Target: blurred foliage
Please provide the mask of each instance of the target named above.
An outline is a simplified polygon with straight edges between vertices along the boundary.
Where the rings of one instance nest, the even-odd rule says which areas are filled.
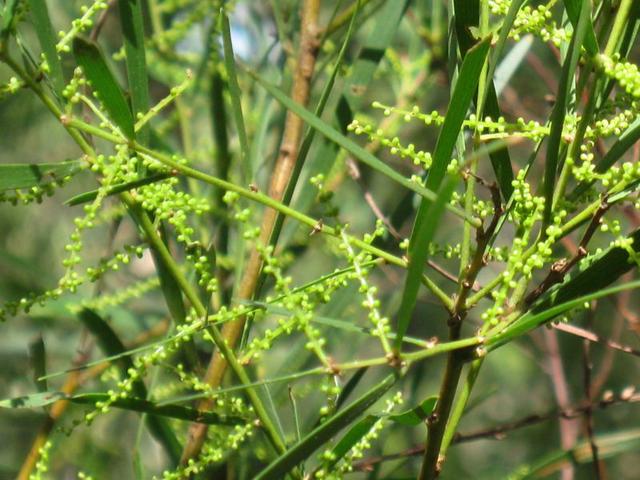
[[[181,478],[176,464],[187,438],[189,409],[202,408],[202,397],[214,399],[208,410],[245,421],[246,431],[218,425],[208,430],[199,478],[253,478],[282,460],[296,479],[330,465],[336,478],[415,478],[423,464],[424,423],[407,427],[392,415],[418,408],[412,412],[432,420],[423,400],[439,393],[445,364],[463,353],[465,363],[488,352],[441,472],[442,478],[638,478],[638,290],[594,298],[621,275],[623,283],[637,279],[639,71],[637,1],[526,1],[507,32],[503,51],[493,56],[511,1],[322,1],[314,33],[318,51],[305,110],[318,112],[319,128],[302,127],[302,138],[314,131],[288,210],[268,200],[273,169],[282,153],[288,110],[264,84],[287,94],[294,90],[304,20],[301,0],[215,2],[202,0],[47,1],[65,91],[58,91],[33,8],[42,2],[4,0],[0,41],[0,185],[20,177],[34,188],[6,188],[0,195],[0,299],[7,322],[0,325],[0,399],[26,398],[32,408],[0,408],[0,478],[16,478],[39,432],[51,442],[35,478]],[[130,394],[157,406],[120,407],[110,399],[101,405],[70,403],[58,419],[51,420],[56,405],[33,396],[43,382],[35,382],[30,348],[43,340],[48,392]],[[239,367],[232,366],[221,385],[207,386],[202,379],[211,354],[221,347],[212,328],[249,315],[244,339],[236,351]],[[410,321],[402,351],[410,356],[405,370],[393,348],[400,307],[405,303],[406,260],[423,248],[431,267],[417,267],[431,282],[408,304]],[[557,314],[517,333],[514,326],[534,313],[580,297],[588,306],[559,312],[581,335],[597,335],[585,360],[584,338],[549,326]],[[554,128],[558,136],[552,180],[565,181],[548,218],[527,202],[543,198]],[[540,249],[541,264],[527,273],[501,284],[502,274],[519,271],[511,263],[526,248],[544,244],[546,227],[562,230]],[[287,214],[275,249],[265,248],[259,230],[270,206]],[[494,82],[487,80],[487,66],[474,77],[459,76],[478,49],[464,50],[492,34],[487,55]],[[51,179],[49,170],[16,174],[15,166],[80,160],[81,171]],[[470,86],[463,124],[447,129],[456,82]],[[250,298],[241,294],[252,251],[269,267]],[[348,408],[363,407],[320,444],[303,438],[329,424]],[[484,230],[508,206],[507,186],[529,192],[512,201],[515,206],[501,230]],[[485,233],[495,233],[468,285],[464,282],[483,235],[475,235],[479,221]],[[428,171],[442,165],[443,183],[457,182],[433,203]],[[496,152],[504,154],[517,180],[496,185]],[[614,162],[599,171],[598,162],[624,134],[632,138]],[[415,247],[413,235],[422,219],[436,219],[434,237]],[[353,440],[343,462],[326,455],[348,431]],[[570,271],[548,286],[544,282],[559,260],[575,261]],[[475,286],[494,286],[468,307],[454,308],[462,292],[473,299]],[[492,435],[491,430],[533,415],[549,416]],[[594,469],[588,422],[600,444],[600,469]],[[165,262],[151,234],[176,258],[178,275]],[[454,153],[439,157],[435,146],[450,140]],[[449,329],[452,317],[467,317],[456,336]],[[383,391],[388,371],[398,371],[403,377]],[[493,351],[491,337],[506,333],[506,345]],[[594,224],[587,255],[577,249]],[[76,195],[91,192],[85,204],[65,203]],[[136,43],[136,20],[146,32],[143,45]],[[573,420],[561,419],[558,410],[580,410]],[[141,181],[124,194],[111,190],[118,185]],[[447,340],[470,340],[460,351],[448,346]],[[450,357],[427,353],[437,342]],[[265,384],[250,389],[238,374]],[[461,441],[467,433],[486,431],[482,438]],[[579,15],[588,3],[591,14],[579,25]],[[500,302],[488,298],[490,291],[504,292]],[[139,78],[148,79],[149,105]],[[591,28],[600,53],[590,51]],[[625,252],[617,265],[607,253]],[[357,403],[375,392],[377,403]],[[597,199],[613,200],[602,213]],[[295,288],[324,279],[300,294]],[[99,361],[141,347],[132,355]],[[165,416],[161,407],[181,406]],[[348,273],[326,279],[336,268]],[[361,432],[351,426],[365,417]]]

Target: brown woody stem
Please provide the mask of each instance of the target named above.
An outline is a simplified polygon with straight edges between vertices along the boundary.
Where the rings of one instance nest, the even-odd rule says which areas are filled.
[[[320,0],[305,0],[302,10],[300,46],[291,94],[293,100],[304,106],[308,104],[311,81],[317,56],[319,30],[317,24],[319,14]],[[283,196],[294,168],[305,122],[290,111],[287,113],[280,151],[270,180],[269,196],[279,201]],[[254,247],[241,280],[237,297],[243,300],[250,300],[254,295],[259,279],[263,261],[259,252]],[[190,427],[181,462],[185,463],[198,455],[206,438],[207,425],[194,423]],[[205,382],[213,388],[218,387],[221,383],[227,367],[227,362],[217,350],[212,356],[204,378]],[[246,317],[242,317],[225,325],[221,332],[227,345],[232,349],[237,345],[245,326]],[[277,216],[277,211],[268,208],[264,215],[259,240],[260,244],[268,244]],[[212,400],[204,399],[199,403],[198,408],[211,409]]]

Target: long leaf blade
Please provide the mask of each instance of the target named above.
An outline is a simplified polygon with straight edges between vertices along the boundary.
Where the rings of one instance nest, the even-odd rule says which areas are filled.
[[[144,40],[144,21],[142,13],[142,0],[118,0],[120,19],[124,40],[126,66],[129,91],[131,95],[131,104],[134,118],[140,113],[144,113],[149,109],[150,99]],[[148,144],[149,134],[148,126],[146,126],[136,133],[136,138],[138,142],[144,145]]]
[[[56,94],[61,97],[65,84],[62,66],[60,59],[56,50],[57,39],[51,22],[47,5],[45,0],[29,0],[30,7],[37,36],[43,53],[49,67],[50,75]]]
[[[107,63],[103,54],[97,44],[77,36],[73,41],[73,53],[77,62],[82,68],[85,75],[111,118],[129,140],[134,138],[134,118],[120,86],[116,80],[115,76]]]
[[[487,38],[468,51],[461,68],[458,81],[454,89],[442,129],[438,138],[426,184],[430,190],[439,189],[465,117],[478,84],[480,75],[490,47],[490,38]],[[455,186],[456,178],[451,176],[440,190],[436,201],[432,203],[429,199],[423,198],[418,211],[410,241],[409,256],[409,265],[398,315],[395,347],[398,351],[402,347],[403,338],[408,329],[421,281],[421,277],[428,254],[428,245],[433,237],[439,218],[443,213]]]
[[[46,407],[60,400],[67,400],[73,403],[85,405],[94,405],[109,401],[111,406],[120,409],[144,413],[155,416],[159,416],[192,422],[197,422],[212,425],[237,425],[246,423],[247,419],[241,417],[221,415],[214,412],[198,410],[193,408],[176,405],[160,405],[144,399],[133,397],[118,398],[113,402],[110,395],[106,393],[88,393],[73,395],[68,395],[62,392],[42,392],[9,399],[0,400],[0,408],[14,409]]]
[[[0,192],[11,190],[36,187],[52,183],[73,175],[82,170],[82,162],[79,160],[72,160],[63,162],[55,163],[25,164],[6,164],[0,165]]]
[[[583,46],[590,55],[595,55],[599,53],[599,47],[597,41],[593,24],[589,18],[586,27],[584,42]],[[568,16],[575,29],[578,28],[578,24],[580,16],[583,0],[564,0],[565,9]]]
[[[553,197],[559,160],[561,140],[570,94],[571,83],[573,79],[580,56],[580,50],[584,40],[589,22],[591,9],[590,2],[581,2],[582,6],[578,23],[573,33],[564,63],[555,103],[551,116],[551,123],[545,164],[543,190],[545,199],[545,206],[543,216],[543,224],[548,226],[551,219]]]

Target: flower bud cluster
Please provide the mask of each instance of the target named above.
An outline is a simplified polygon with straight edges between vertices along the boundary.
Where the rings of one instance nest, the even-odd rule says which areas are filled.
[[[620,165],[613,166],[604,173],[598,176],[601,183],[607,190],[616,192],[621,190],[639,179],[640,179],[640,163],[636,162],[625,162]]]
[[[216,252],[212,243],[209,248],[205,249],[198,241],[192,244],[188,244],[186,248],[186,259],[193,265],[198,277],[198,285],[203,288],[208,293],[212,293],[218,291],[218,281],[214,274],[216,267]]]
[[[18,92],[27,85],[21,80],[14,76],[12,76],[6,84],[0,85],[0,100],[2,100],[6,97],[10,95],[14,94]]]
[[[47,472],[49,471],[50,457],[49,453],[52,447],[52,442],[48,439],[44,444],[38,451],[38,461],[36,462],[35,469],[29,477],[29,480],[45,480]]]
[[[495,138],[514,136],[522,137],[537,141],[549,135],[549,128],[542,125],[538,122],[533,120],[527,121],[519,116],[514,123],[508,122],[503,116],[497,119],[487,116],[479,120],[475,114],[471,114],[468,119],[463,122],[464,127]],[[394,113],[400,115],[406,123],[414,119],[420,120],[427,126],[441,126],[444,122],[444,116],[435,111],[428,114],[421,113],[416,105],[409,110],[386,105],[379,102],[373,102],[372,107],[383,110],[386,117]],[[401,157],[410,156],[411,145],[407,147],[402,147],[398,139],[389,139],[384,137],[384,132],[380,129],[374,130],[373,126],[356,121],[350,125],[350,130],[358,134],[367,134],[372,141],[378,141],[391,148],[395,147],[397,151],[391,153],[398,153]],[[575,122],[575,116],[568,115],[567,121],[569,129]]]
[[[246,404],[244,400],[240,397],[225,393],[218,392],[206,382],[199,378],[197,373],[187,371],[182,363],[175,365],[175,371],[179,379],[179,385],[185,390],[190,390],[204,394],[210,399],[214,400],[214,406],[217,413],[233,416],[240,416],[250,418],[254,416],[254,411],[252,406]]]
[[[369,284],[368,277],[370,270],[362,265],[371,261],[372,259],[371,255],[363,251],[356,253],[353,248],[345,229],[341,229],[341,250],[343,250],[349,264],[353,266],[354,272],[354,276],[360,285],[359,292],[364,298],[361,304],[364,309],[368,311],[368,320],[373,324],[372,335],[379,338],[385,353],[391,353],[391,348],[388,337],[391,330],[389,319],[381,314],[380,309],[380,302],[377,296],[378,288]],[[376,228],[373,234],[367,234],[364,241],[370,245],[375,239],[384,235],[386,231],[382,221],[378,220],[376,223]]]
[[[358,135],[365,135],[373,142],[378,142],[389,150],[392,155],[396,155],[402,158],[409,158],[415,166],[420,166],[424,169],[430,168],[432,162],[432,158],[430,153],[416,149],[415,144],[410,144],[406,147],[402,145],[398,137],[388,138],[382,129],[374,129],[373,125],[364,124],[357,120],[353,120],[347,129]]]
[[[610,118],[603,118],[596,120],[594,124],[586,128],[585,138],[592,139],[605,138],[613,135],[620,136],[640,114],[640,101],[633,101],[630,108],[625,109]]]
[[[83,94],[82,89],[88,83],[84,76],[81,68],[77,66],[74,70],[72,78],[65,86],[62,91],[63,96],[67,101],[67,114],[71,114],[72,105],[79,103]]]
[[[192,2],[189,9],[185,10],[186,14],[173,16],[174,19],[170,27],[152,37],[151,42],[161,53],[172,52],[177,44],[196,28],[197,25],[202,23],[208,15],[213,19],[213,10],[217,2]],[[171,12],[171,6],[168,6],[163,10]]]
[[[353,269],[339,270],[305,286],[291,290],[287,288],[287,292],[275,297],[269,296],[265,299],[267,304],[282,308],[278,313],[280,317],[277,328],[267,328],[260,337],[254,338],[246,348],[242,361],[246,363],[253,358],[258,358],[262,352],[267,351],[278,337],[291,334],[296,331],[302,331],[307,334],[312,333],[308,329],[316,311],[320,306],[329,302],[334,292],[348,285],[348,280],[353,273]],[[330,368],[329,361],[322,351],[314,350],[326,367]],[[270,266],[270,274],[274,275],[274,269],[280,268],[272,262]],[[318,347],[312,343],[309,347]]]
[[[92,4],[88,6],[82,6],[81,9],[82,16],[72,21],[71,29],[67,32],[61,31],[58,34],[59,40],[56,46],[57,53],[67,53],[71,50],[70,45],[72,41],[77,35],[90,29],[94,24],[93,17],[97,15],[100,11],[107,9],[109,2],[105,0],[94,0]]]
[[[79,216],[74,219],[75,228],[70,237],[70,241],[64,248],[70,254],[61,262],[65,268],[65,274],[60,281],[60,288],[67,289],[73,293],[80,284],[79,275],[75,272],[75,268],[81,261],[80,253],[83,247],[82,235],[86,230],[93,229],[97,224],[96,220],[103,201],[107,195],[110,187],[122,178],[128,179],[126,173],[136,168],[136,157],[129,158],[128,149],[124,146],[118,146],[116,155],[108,156],[109,162],[104,155],[98,155],[91,166],[92,171],[103,174],[95,199],[91,202],[83,206],[84,217]]]
[[[112,294],[102,294],[94,298],[84,300],[78,304],[72,304],[67,307],[73,313],[77,313],[86,308],[88,308],[96,311],[100,311],[123,304],[130,300],[143,297],[144,295],[160,286],[159,277],[154,277],[122,287]]]
[[[126,245],[122,252],[115,252],[109,259],[103,259],[94,267],[87,267],[83,275],[73,272],[71,276],[67,278],[64,277],[60,279],[57,287],[38,294],[32,292],[27,296],[15,301],[9,301],[3,304],[0,308],[0,321],[5,321],[7,316],[14,316],[21,312],[28,314],[35,305],[43,306],[47,301],[57,299],[66,292],[74,293],[80,285],[90,282],[95,282],[108,272],[119,270],[120,266],[128,264],[133,254],[141,258],[143,251],[143,247],[138,245]]]
[[[640,98],[640,72],[637,65],[633,63],[621,61],[619,54],[615,54],[612,58],[601,53],[596,60],[601,69],[607,77],[615,79],[623,90],[636,99]]]
[[[173,470],[164,471],[161,478],[163,480],[182,480],[186,478],[190,478],[205,471],[207,467],[221,461],[232,452],[236,450],[255,434],[256,427],[253,422],[232,427],[225,427],[219,426],[214,428],[210,428],[209,438],[197,459],[190,458],[186,465]],[[158,476],[153,479],[158,480]]]
[[[557,47],[570,40],[572,34],[563,28],[558,28],[553,18],[552,6],[557,2],[551,0],[547,5],[543,4],[535,6],[526,5],[519,10],[511,30],[509,36],[517,41],[523,34],[530,33],[542,38],[545,42],[550,41]],[[493,14],[502,16],[506,15],[511,4],[511,0],[489,0],[489,6]]]
[[[386,400],[386,405],[383,411],[378,415],[378,419],[361,438],[346,454],[335,466],[335,458],[332,450],[325,450],[322,454],[320,459],[323,463],[322,467],[318,469],[314,478],[325,480],[336,480],[344,478],[344,475],[353,471],[353,467],[355,462],[363,458],[366,451],[370,449],[373,443],[378,439],[383,428],[389,424],[388,416],[395,408],[403,403],[402,392],[398,392],[390,398]]]
[[[165,220],[174,227],[177,233],[177,240],[184,244],[190,244],[194,242],[194,228],[188,224],[186,217],[190,214],[201,215],[209,211],[211,207],[209,201],[203,198],[197,198],[185,192],[176,190],[179,180],[174,177],[169,179],[144,186],[137,190],[141,200],[141,204],[144,209],[153,212],[154,216],[161,220]]]
[[[513,207],[511,211],[511,216],[514,222],[526,229],[531,229],[535,223],[541,219],[544,208],[544,197],[537,197],[532,194],[530,185],[525,180],[526,171],[521,170],[512,182],[513,190]]]
[[[178,334],[173,336],[166,342],[154,347],[153,350],[137,357],[133,361],[133,366],[128,369],[126,373],[126,377],[117,381],[115,389],[111,389],[107,391],[108,397],[103,401],[95,402],[95,409],[85,414],[85,422],[90,425],[98,415],[108,413],[113,403],[121,399],[125,399],[131,397],[135,397],[134,388],[138,382],[142,382],[149,368],[165,362],[177,352],[184,348],[185,343],[191,339],[191,335],[183,333],[184,325],[177,327]]]
[[[27,205],[35,202],[39,204],[43,201],[44,197],[51,197],[60,188],[67,184],[73,177],[73,175],[67,175],[63,177],[57,177],[50,182],[40,183],[39,185],[28,188],[11,190],[2,192],[0,192],[0,202],[7,202],[14,206],[20,205]]]

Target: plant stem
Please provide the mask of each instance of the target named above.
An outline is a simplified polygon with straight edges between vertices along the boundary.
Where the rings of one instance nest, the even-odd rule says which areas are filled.
[[[305,0],[302,13],[301,27],[300,48],[292,89],[292,99],[303,106],[307,104],[309,97],[311,80],[318,51],[318,37],[319,31],[317,25],[320,7],[320,0]],[[294,168],[304,124],[300,117],[288,111],[279,155],[271,178],[268,198],[278,201],[282,198]],[[255,247],[251,253],[236,296],[241,299],[250,300],[254,295],[262,267],[263,260],[261,255]],[[222,350],[218,350],[212,356],[204,380],[209,385],[214,388],[220,385],[227,367],[232,357]],[[206,438],[207,425],[193,423],[189,430],[188,439],[183,452],[182,460],[183,464],[198,454]],[[246,317],[242,317],[223,326],[221,337],[224,345],[232,352],[240,338],[246,325]],[[263,245],[268,244],[278,211],[270,208],[265,211],[258,242]],[[197,407],[201,409],[207,409],[211,407],[213,400],[205,399]]]

